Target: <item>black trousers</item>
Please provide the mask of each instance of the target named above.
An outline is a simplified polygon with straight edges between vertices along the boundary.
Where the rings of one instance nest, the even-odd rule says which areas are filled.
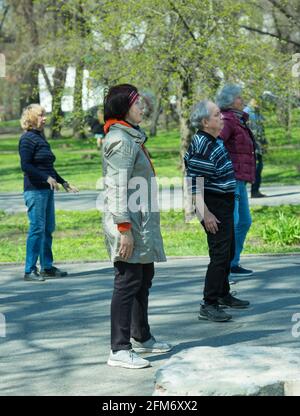
[[[255,183],[251,185],[251,192],[254,193],[254,192],[258,192],[261,184],[261,178],[263,167],[263,159],[262,155],[258,154],[256,156],[256,174]]]
[[[234,256],[234,249],[235,245],[234,236],[234,222],[233,218],[234,206],[234,193],[220,194],[205,192],[204,199],[209,211],[213,213],[220,222],[218,225],[219,231],[215,234],[206,231],[209,250],[210,262],[208,266],[205,280],[204,293],[204,300],[205,304],[217,304],[217,298],[226,296],[230,292],[230,287],[228,278],[230,273],[230,263]]]
[[[146,342],[151,336],[148,320],[148,304],[149,290],[152,285],[152,280],[154,276],[154,263],[144,264],[133,264],[119,261],[114,263],[115,278],[114,283],[114,289],[111,304],[111,349],[115,351],[131,349],[130,336],[140,342]]]

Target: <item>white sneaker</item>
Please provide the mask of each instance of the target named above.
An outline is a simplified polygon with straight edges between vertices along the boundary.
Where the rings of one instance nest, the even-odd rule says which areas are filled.
[[[173,347],[169,344],[165,342],[157,342],[153,336],[150,339],[142,343],[135,340],[135,339],[131,338],[130,341],[132,345],[133,350],[140,353],[162,353],[170,351]]]
[[[111,350],[107,363],[109,366],[126,368],[135,369],[145,368],[150,366],[150,362],[140,357],[132,350],[121,350],[114,353]]]

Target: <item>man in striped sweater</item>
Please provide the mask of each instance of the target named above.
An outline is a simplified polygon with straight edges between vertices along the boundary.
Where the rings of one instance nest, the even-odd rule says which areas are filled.
[[[197,132],[193,137],[189,148],[184,158],[187,178],[192,182],[191,191],[196,203],[196,213],[206,232],[209,249],[210,262],[206,274],[204,292],[204,304],[200,307],[199,319],[206,319],[217,322],[229,320],[233,317],[224,311],[222,307],[241,308],[249,307],[249,302],[234,297],[230,292],[230,287],[228,278],[230,273],[230,263],[234,255],[234,225],[233,221],[235,180],[233,166],[228,153],[222,142],[218,137],[223,125],[220,109],[211,101],[203,100],[194,107],[191,117],[191,123],[193,127],[197,128]],[[204,202],[202,197],[203,191],[197,184],[197,180],[201,176],[204,180]],[[199,196],[203,203],[203,211],[198,204]]]

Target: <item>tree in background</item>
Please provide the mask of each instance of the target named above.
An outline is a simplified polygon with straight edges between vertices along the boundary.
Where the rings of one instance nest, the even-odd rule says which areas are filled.
[[[94,82],[103,88],[116,83],[129,82],[136,84],[141,91],[149,91],[156,97],[151,126],[151,134],[155,135],[159,117],[170,106],[170,97],[175,97],[181,138],[181,156],[189,145],[192,132],[188,121],[192,104],[203,97],[214,97],[220,84],[226,82],[237,82],[242,84],[248,96],[261,97],[265,90],[269,90],[279,97],[291,88],[291,76],[288,65],[291,52],[284,49],[287,44],[296,46],[297,41],[294,34],[284,32],[287,25],[285,21],[294,11],[289,2],[272,0],[249,0],[249,2],[199,0],[129,0],[116,4],[115,0],[67,0],[50,0],[46,2],[39,0],[10,0],[21,31],[16,35],[18,50],[14,55],[15,69],[24,68],[29,81],[20,82],[21,86],[32,85],[23,96],[28,99],[28,92],[35,89],[37,68],[44,77],[49,91],[52,96],[52,137],[59,137],[63,119],[61,103],[64,94],[67,69],[72,66],[76,68],[76,76],[74,92],[73,130],[76,137],[84,137],[84,116],[82,108],[82,87],[84,69],[89,70]],[[260,33],[266,30],[266,24],[270,19],[277,28],[272,35]],[[55,68],[53,78],[46,71],[48,66]],[[293,0],[292,5],[298,11],[297,1]],[[28,20],[30,15],[34,17],[34,22]]]
[[[292,66],[294,62],[292,58],[295,54],[300,53],[300,31],[299,27],[300,15],[300,4],[298,0],[252,0],[249,4],[252,11],[251,18],[254,14],[255,19],[249,19],[248,24],[242,24],[241,27],[267,41],[271,45],[277,50],[278,61],[272,63],[272,69],[273,79],[272,92],[276,96],[277,112],[278,122],[285,127],[287,134],[287,141],[291,141],[291,135],[292,107],[299,104],[299,80],[292,77]],[[270,63],[266,65],[270,66]]]
[[[269,38],[262,39],[259,34],[249,37],[249,31],[245,27],[251,17],[260,24],[262,15],[257,12],[256,5],[228,0],[223,2],[204,0],[200,4],[198,0],[181,1],[129,0],[115,7],[115,2],[105,0],[102,4],[107,14],[95,15],[95,29],[99,35],[95,39],[93,62],[93,75],[100,81],[105,77],[110,84],[117,82],[133,82],[141,88],[152,90],[158,99],[157,112],[161,112],[159,102],[163,92],[176,97],[181,137],[181,156],[186,152],[192,133],[189,123],[189,116],[192,104],[207,95],[213,99],[221,82],[237,82],[242,84],[249,96],[261,96],[264,90],[272,88],[278,81],[284,89],[289,81],[289,76],[282,77],[284,57]]]
[[[20,110],[21,110],[30,103],[39,103],[39,86],[38,79],[39,69],[41,64],[37,58],[40,43],[38,25],[40,15],[34,6],[34,0],[11,0],[14,16],[20,25],[20,30],[16,31],[16,41],[17,45],[22,47],[19,50],[20,54],[16,59],[14,67],[17,74],[18,74],[20,87]]]
[[[6,65],[5,71],[6,75],[5,78],[0,78],[0,89],[1,93],[0,96],[1,119],[5,120],[16,119],[19,115],[19,83],[17,78],[10,67],[10,63],[12,60],[13,55],[12,51],[16,48],[16,37],[13,29],[12,20],[12,8],[6,1],[0,0],[0,52],[5,55]]]

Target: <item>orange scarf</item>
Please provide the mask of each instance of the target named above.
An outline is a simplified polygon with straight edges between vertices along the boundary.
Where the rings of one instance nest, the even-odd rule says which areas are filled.
[[[107,120],[104,126],[104,130],[105,134],[107,134],[111,126],[115,124],[119,124],[132,128],[132,126],[128,123],[123,120],[114,119],[111,119]],[[156,175],[153,163],[152,162],[148,151],[144,145],[143,143],[141,146],[141,147],[145,155],[149,161],[152,169],[154,173],[154,175]]]
[[[122,120],[114,119],[110,119],[108,120],[107,120],[104,126],[104,130],[105,134],[107,134],[111,126],[117,123],[128,127],[133,127],[130,124]]]

